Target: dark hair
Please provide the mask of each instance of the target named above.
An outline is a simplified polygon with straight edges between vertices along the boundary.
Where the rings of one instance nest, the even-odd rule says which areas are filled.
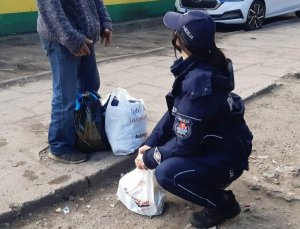
[[[208,60],[209,62],[224,74],[227,74],[228,72],[228,66],[227,59],[224,53],[216,46],[215,41],[212,46],[212,47],[206,50],[200,50],[191,46],[190,46],[184,42],[179,33],[177,36],[179,39],[181,46],[183,50],[185,49],[192,53],[194,55],[202,59]]]
[[[227,59],[225,55],[222,51],[222,50],[217,47],[215,42],[210,50],[211,57],[212,63],[215,66],[223,73],[226,74],[228,73],[228,64]]]

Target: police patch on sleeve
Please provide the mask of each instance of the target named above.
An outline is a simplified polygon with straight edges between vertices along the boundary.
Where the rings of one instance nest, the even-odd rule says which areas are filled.
[[[158,164],[162,163],[161,162],[161,154],[157,147],[156,146],[154,152],[153,157]]]
[[[191,128],[192,124],[192,121],[190,119],[179,117],[181,116],[177,116],[175,120],[174,126],[174,130],[177,137],[181,139],[186,139],[190,137],[192,132]]]

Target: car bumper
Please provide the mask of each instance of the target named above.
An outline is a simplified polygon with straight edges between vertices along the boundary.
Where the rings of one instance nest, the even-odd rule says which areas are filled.
[[[252,2],[253,1],[249,1],[245,0],[247,1],[235,2],[225,2],[221,4],[218,8],[210,10],[211,9],[200,9],[200,10],[204,10],[217,22],[221,22],[227,24],[242,24],[246,22],[247,18],[248,11]],[[199,10],[199,9],[184,8],[180,5],[179,1],[176,1],[175,6],[176,10],[181,13],[185,13],[194,10]]]

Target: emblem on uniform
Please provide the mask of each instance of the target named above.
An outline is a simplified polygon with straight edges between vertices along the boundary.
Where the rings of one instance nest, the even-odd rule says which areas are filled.
[[[191,131],[192,121],[190,119],[186,119],[179,116],[177,116],[175,120],[174,129],[176,136],[182,139],[186,139],[190,137],[191,135]]]
[[[231,113],[233,110],[233,108],[234,104],[235,104],[233,99],[231,95],[230,94],[229,92],[227,100],[229,107]]]
[[[161,154],[156,146],[154,152],[153,157],[158,164],[162,163],[161,162]]]

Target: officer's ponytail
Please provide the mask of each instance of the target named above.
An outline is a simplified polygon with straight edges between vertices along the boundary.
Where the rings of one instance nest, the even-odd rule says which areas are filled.
[[[228,65],[226,57],[224,53],[217,47],[215,43],[214,43],[212,47],[210,49],[210,57],[212,64],[220,70],[223,74],[227,75],[228,73]]]
[[[224,53],[217,47],[215,43],[208,49],[204,50],[197,49],[196,47],[191,46],[185,42],[184,42],[179,33],[179,38],[180,44],[182,49],[185,50],[185,49],[192,53],[192,55],[197,56],[197,57],[209,62],[225,75],[229,74],[228,73],[228,65],[226,57]]]

